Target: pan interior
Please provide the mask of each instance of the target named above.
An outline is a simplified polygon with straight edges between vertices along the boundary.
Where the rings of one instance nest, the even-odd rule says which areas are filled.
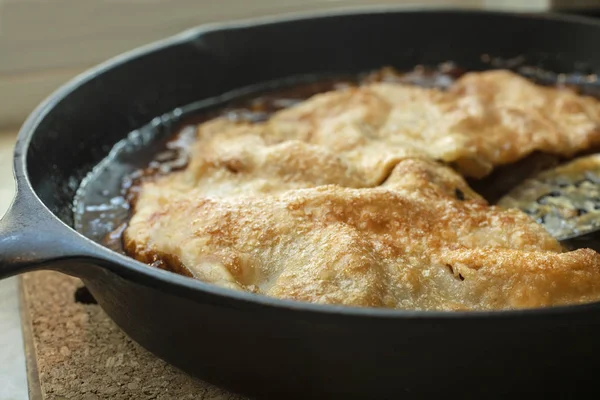
[[[600,54],[596,50],[596,38],[600,38],[600,24],[575,20],[495,13],[435,11],[431,12],[376,12],[361,14],[334,15],[265,24],[236,26],[204,32],[151,47],[112,61],[90,72],[82,79],[69,83],[32,117],[17,151],[25,153],[25,172],[33,190],[49,210],[69,226],[76,227],[77,212],[91,205],[90,220],[114,217],[127,219],[129,210],[122,198],[120,185],[122,178],[151,161],[187,118],[224,105],[228,100],[221,95],[245,87],[268,81],[291,83],[286,77],[322,77],[329,74],[342,75],[372,70],[388,64],[404,72],[418,65],[434,67],[447,60],[453,60],[464,69],[472,71],[494,68],[508,68],[547,83],[566,78],[573,84],[582,84],[585,90],[598,93],[598,87],[587,80],[600,70]],[[87,234],[93,239],[103,243],[106,233],[120,224],[95,221]],[[102,171],[109,171],[102,180],[98,178]]]
[[[263,119],[268,112],[252,110],[252,103],[258,99],[264,99],[270,112],[283,108],[287,105],[305,98],[312,94],[331,89],[334,85],[353,82],[356,77],[347,75],[329,75],[321,74],[300,76],[251,86],[226,93],[220,96],[203,100],[181,107],[154,119],[148,124],[131,132],[123,139],[117,142],[106,157],[91,170],[81,181],[73,198],[72,210],[74,228],[89,238],[118,252],[123,253],[120,234],[126,226],[131,211],[130,194],[132,187],[141,178],[155,174],[162,174],[184,167],[187,162],[187,151],[194,139],[196,125],[217,116],[254,121]]]
[[[435,67],[418,67],[406,72],[386,74],[380,70],[354,74],[305,75],[252,86],[230,92],[218,97],[192,103],[153,119],[151,123],[131,132],[114,146],[106,157],[83,178],[75,194],[72,207],[74,227],[85,236],[117,252],[124,253],[121,236],[131,215],[131,195],[140,179],[156,174],[163,174],[184,167],[187,162],[187,150],[193,141],[197,125],[213,117],[222,116],[235,120],[256,121],[264,120],[273,112],[292,105],[315,94],[345,86],[358,84],[362,81],[395,81],[427,87],[445,88],[466,71],[452,62],[444,62]],[[470,180],[470,185],[493,204],[505,193],[528,176],[560,161],[557,157],[543,154],[533,154],[523,160],[499,169],[492,175],[480,181]],[[519,60],[486,59],[483,55],[484,61],[489,61],[489,68],[505,68],[512,69],[538,83],[548,85],[570,85],[583,93],[600,98],[600,86],[585,73],[556,74],[540,68],[517,64]]]
[[[74,226],[73,200],[82,180],[110,153],[114,146],[131,132],[140,132],[158,116],[166,115],[198,100],[215,98],[235,89],[296,76],[357,73],[388,65],[406,71],[417,65],[435,66],[450,59],[467,70],[480,70],[498,67],[497,60],[506,60],[505,65],[513,70],[527,65],[556,74],[578,72],[582,78],[600,70],[600,55],[596,50],[596,38],[600,38],[600,24],[573,18],[538,16],[503,13],[436,10],[425,11],[391,10],[364,10],[350,13],[324,13],[320,15],[228,25],[195,31],[140,49],[106,62],[65,85],[34,112],[21,132],[17,153],[23,155],[22,171],[27,177],[27,184],[48,209],[69,226]]]

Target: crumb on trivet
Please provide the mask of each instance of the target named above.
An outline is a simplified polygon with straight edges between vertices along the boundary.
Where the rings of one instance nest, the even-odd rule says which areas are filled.
[[[80,280],[56,272],[40,271],[27,274],[22,277],[25,304],[21,305],[30,316],[41,389],[45,400],[81,399],[86,400],[164,399],[237,400],[241,398],[228,392],[192,378],[156,357],[128,338],[109,318],[98,305],[76,303],[73,295],[82,284]]]

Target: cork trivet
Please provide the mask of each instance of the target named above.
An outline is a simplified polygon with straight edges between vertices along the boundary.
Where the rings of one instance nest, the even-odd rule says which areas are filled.
[[[237,396],[195,379],[159,359],[128,338],[96,304],[85,304],[75,301],[75,292],[79,300],[88,303],[94,300],[81,289],[83,283],[78,279],[55,272],[41,271],[23,275],[21,282],[23,323],[31,400],[51,400],[74,399],[92,400],[107,399],[187,399],[210,400],[242,400]]]

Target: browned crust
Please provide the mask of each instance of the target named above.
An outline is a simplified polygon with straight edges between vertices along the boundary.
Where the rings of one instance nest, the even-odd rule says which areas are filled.
[[[183,264],[177,256],[155,250],[143,250],[143,245],[139,244],[123,235],[122,237],[123,243],[123,247],[126,253],[133,258],[152,267],[158,268],[185,276],[194,278],[194,274]]]
[[[597,143],[599,129],[593,126],[600,111],[596,103],[543,90],[538,93],[528,84],[500,72],[481,77],[471,74],[453,91],[446,93],[411,88],[380,85],[369,88],[354,87],[337,93],[328,93],[275,116],[264,124],[240,123],[217,119],[201,125],[190,165],[183,171],[151,183],[147,180],[136,193],[144,196],[141,215],[124,235],[124,250],[139,261],[164,269],[225,286],[304,301],[376,306],[403,307],[401,297],[413,290],[423,291],[427,305],[412,297],[413,307],[454,309],[541,305],[597,296],[599,255],[579,251],[563,255],[559,244],[521,212],[505,212],[490,206],[454,171],[433,160],[449,158],[467,176],[484,176],[494,167],[528,157],[534,151],[556,151],[570,156],[572,151]],[[577,130],[553,115],[546,115],[539,105],[526,112],[511,104],[512,94],[496,95],[496,81],[518,86],[519,81],[526,87],[514,97],[522,102],[548,102],[559,113],[586,115]],[[417,99],[430,103],[422,109],[408,109],[425,116],[428,124],[424,129],[407,114],[401,105],[409,106]],[[446,126],[453,135],[448,154],[436,129]],[[436,287],[430,292],[418,269],[437,276]],[[382,137],[393,134],[396,128],[411,142],[407,147],[397,138],[376,142]],[[280,240],[303,241],[303,248],[281,248]],[[567,284],[582,283],[581,275],[591,279],[581,292]],[[544,276],[553,276],[564,290],[559,294]],[[462,92],[475,92],[467,103],[454,97]],[[435,122],[437,117],[449,113],[453,116],[441,125]],[[312,255],[302,261],[292,259],[301,253]],[[294,272],[278,270],[282,262]],[[379,159],[369,159],[381,150],[385,154]],[[260,252],[270,253],[272,259],[262,259]],[[340,132],[341,144],[330,139]],[[401,235],[409,236],[421,244],[415,245]],[[394,221],[397,232],[392,232],[388,221]],[[505,133],[515,142],[503,143]],[[418,139],[418,128],[427,133]],[[570,144],[565,151],[556,144]],[[152,186],[150,195],[141,192]],[[541,261],[546,271],[535,266]],[[138,198],[132,198],[136,210]],[[394,281],[404,288],[394,288]],[[448,278],[448,272],[459,284]],[[330,242],[322,242],[330,234]]]

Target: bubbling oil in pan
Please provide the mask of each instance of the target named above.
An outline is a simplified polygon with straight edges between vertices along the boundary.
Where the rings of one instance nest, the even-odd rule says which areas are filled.
[[[124,254],[121,236],[127,225],[140,183],[147,179],[183,168],[187,165],[189,148],[195,137],[197,125],[212,118],[225,117],[234,120],[258,122],[267,119],[272,113],[300,102],[318,93],[363,83],[392,81],[445,89],[465,72],[451,63],[445,63],[435,68],[418,67],[411,71],[402,73],[386,68],[373,72],[349,76],[320,77],[316,76],[305,76],[245,89],[216,98],[192,104],[155,119],[149,124],[133,132],[115,145],[109,155],[92,170],[82,181],[73,201],[74,223],[75,229],[91,239],[113,250]],[[535,153],[514,164],[498,168],[493,174],[481,180],[468,183],[491,203],[496,203],[504,195],[531,176],[566,161],[551,155]],[[575,74],[553,74],[538,68],[523,67],[516,71],[540,84],[571,87],[584,94],[600,98],[600,86],[589,75]],[[522,206],[526,212],[532,207]],[[153,266],[165,267],[160,262]]]

